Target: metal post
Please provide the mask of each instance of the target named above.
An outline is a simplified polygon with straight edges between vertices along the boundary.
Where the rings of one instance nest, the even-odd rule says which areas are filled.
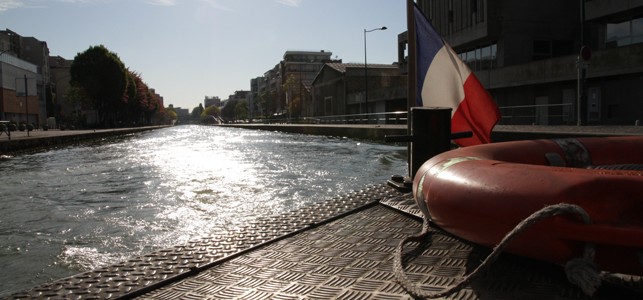
[[[28,95],[27,80],[27,76],[25,73],[24,77],[25,89],[25,103],[26,115],[25,128],[27,131],[27,135],[30,136],[29,129],[28,124],[29,126],[29,120],[28,101]]]
[[[576,126],[580,126],[582,125],[581,116],[581,112],[582,98],[583,94],[581,84],[581,70],[582,66],[581,66],[583,63],[580,58],[580,53],[576,58],[576,77],[577,75],[576,82]]]
[[[421,165],[432,157],[436,155],[450,150],[451,132],[451,108],[439,108],[413,107],[411,110],[411,134],[413,138],[410,148],[410,163],[409,170],[410,172],[409,177],[413,179]]]
[[[367,60],[367,50],[366,37],[366,33],[378,30],[385,30],[388,28],[385,26],[382,27],[369,30],[364,29],[364,62],[365,60],[364,67],[365,91],[364,93],[365,97],[364,101],[366,108],[366,113],[368,114],[369,113],[368,102],[368,81]],[[360,108],[360,113],[364,113],[361,110]],[[361,109],[361,105],[360,103],[360,107]]]
[[[364,31],[364,62],[365,60],[364,67],[364,76],[365,84],[364,89],[364,101],[366,108],[367,114],[368,112],[368,81],[367,60],[367,51],[366,34],[367,32],[365,28]],[[361,114],[364,111],[360,111]]]

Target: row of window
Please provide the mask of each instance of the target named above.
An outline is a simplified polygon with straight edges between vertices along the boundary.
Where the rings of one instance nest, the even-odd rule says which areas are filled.
[[[467,64],[472,71],[477,71],[482,70],[491,69],[497,66],[497,44],[494,43],[490,45],[464,52],[459,54],[460,59]]]
[[[606,29],[606,43],[607,47],[619,47],[643,42],[643,18],[638,18],[619,23],[608,23]]]

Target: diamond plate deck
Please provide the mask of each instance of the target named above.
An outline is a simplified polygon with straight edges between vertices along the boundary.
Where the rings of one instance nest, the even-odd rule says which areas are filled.
[[[11,295],[11,299],[39,298],[44,299],[321,299],[407,299],[412,298],[395,282],[392,270],[392,254],[399,241],[421,230],[421,213],[409,194],[402,194],[385,185],[377,185],[306,208],[276,217],[259,219],[236,232],[205,238],[188,244],[166,249],[37,287],[31,290]],[[449,299],[643,299],[643,285],[638,278],[624,281],[606,282],[594,297],[586,297],[574,286],[568,283],[561,267],[504,254],[487,272]],[[490,251],[485,248],[470,244],[446,233],[437,231],[418,256],[406,266],[408,277],[428,291],[441,290],[458,282],[476,267]]]
[[[340,217],[346,213],[370,203],[375,205],[380,199],[394,195],[398,192],[383,184],[367,186],[363,189],[285,214],[267,218],[259,218],[234,232],[206,237],[189,243],[151,253],[109,266],[98,268],[94,270],[38,286],[32,289],[10,295],[7,299],[40,299],[44,298],[59,299],[110,299],[122,297],[131,297],[196,273],[236,255],[240,255],[243,251],[264,243],[275,241],[305,229],[315,227],[324,222]]]
[[[392,252],[401,239],[419,232],[421,228],[420,222],[385,206],[378,205],[337,220],[329,224],[312,229],[253,251],[181,281],[146,294],[139,298],[160,300],[171,299],[412,299],[394,280],[392,261]],[[617,293],[619,299],[638,296],[633,292],[604,287],[594,298],[585,297],[580,290],[568,283],[561,267],[504,254],[482,277],[453,295],[448,299],[613,299]],[[444,289],[460,281],[488,254],[488,250],[470,244],[443,232],[432,235],[429,245],[406,267],[408,276],[426,290],[435,291]]]

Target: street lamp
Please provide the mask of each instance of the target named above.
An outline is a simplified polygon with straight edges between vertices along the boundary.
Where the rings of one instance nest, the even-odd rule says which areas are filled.
[[[368,87],[367,60],[367,54],[366,33],[378,30],[385,30],[388,28],[385,26],[382,27],[369,30],[364,29],[364,57],[365,63],[364,67],[365,91],[365,98],[364,102],[366,106],[366,111],[368,114]],[[360,108],[360,112],[361,114],[361,110]]]

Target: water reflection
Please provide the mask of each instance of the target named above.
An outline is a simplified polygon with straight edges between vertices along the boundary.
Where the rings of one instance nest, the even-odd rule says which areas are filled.
[[[384,182],[391,174],[406,174],[406,148],[361,142],[340,138],[299,135],[218,127],[180,126],[89,144],[30,155],[21,155],[0,162],[0,172],[3,176],[0,229],[0,296],[50,280],[68,276],[106,264],[110,264],[208,235],[224,234],[259,216],[279,214],[363,187],[368,184]]]

